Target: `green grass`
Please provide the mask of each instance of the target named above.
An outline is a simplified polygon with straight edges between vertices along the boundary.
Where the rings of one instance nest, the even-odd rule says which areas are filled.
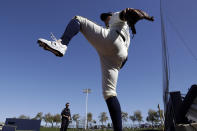
[[[18,131],[35,131],[33,130],[15,130]]]
[[[36,131],[34,130],[14,130],[17,131]],[[52,131],[53,131],[53,130],[52,129]]]
[[[40,128],[40,131],[60,131],[60,129],[58,128]],[[79,129],[69,129],[66,131],[85,131],[85,130]],[[145,130],[145,129],[141,129],[137,130],[127,129],[129,130],[122,130],[125,131],[141,131]],[[113,131],[111,130],[86,130],[87,131]],[[150,129],[146,129],[148,131]],[[154,131],[158,131],[160,130],[156,130]]]
[[[60,131],[60,129],[58,128],[40,128],[40,131]]]

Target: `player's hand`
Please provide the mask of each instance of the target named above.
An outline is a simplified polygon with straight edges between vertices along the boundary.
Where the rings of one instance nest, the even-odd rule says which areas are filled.
[[[153,16],[149,19],[152,21],[154,21],[154,17]]]
[[[62,116],[67,118],[69,116],[64,115]]]
[[[150,17],[145,17],[145,19],[153,22],[154,21],[154,17],[152,16]]]

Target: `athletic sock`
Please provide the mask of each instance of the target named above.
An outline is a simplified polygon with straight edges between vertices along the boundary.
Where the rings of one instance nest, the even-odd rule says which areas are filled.
[[[106,101],[110,115],[112,120],[114,131],[122,131],[122,121],[121,112],[121,108],[118,100],[116,96],[115,96],[108,98]]]
[[[69,44],[69,42],[72,38],[73,37],[80,31],[80,24],[79,20],[78,20],[75,18],[73,18],[69,23],[66,28],[64,33],[61,38],[62,40],[62,44],[67,45]]]

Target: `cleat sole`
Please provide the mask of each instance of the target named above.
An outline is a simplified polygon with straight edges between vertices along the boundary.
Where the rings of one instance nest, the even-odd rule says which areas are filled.
[[[57,56],[60,57],[64,56],[63,55],[62,53],[52,48],[46,44],[39,40],[37,42],[39,45],[41,47],[45,50],[47,50],[51,52]]]

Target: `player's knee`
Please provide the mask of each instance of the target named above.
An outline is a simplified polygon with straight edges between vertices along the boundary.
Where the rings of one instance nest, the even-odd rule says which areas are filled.
[[[75,15],[77,16],[74,16],[72,20],[74,20],[78,22],[80,24],[81,24],[83,20],[81,16]]]
[[[106,100],[111,97],[116,96],[117,96],[117,95],[116,91],[109,91],[111,92],[104,91],[103,94],[104,99]]]
[[[77,15],[72,18],[75,19],[80,20],[80,16]]]
[[[87,18],[80,16],[77,15],[72,18],[75,19],[79,21],[81,23],[85,23],[87,19]]]

